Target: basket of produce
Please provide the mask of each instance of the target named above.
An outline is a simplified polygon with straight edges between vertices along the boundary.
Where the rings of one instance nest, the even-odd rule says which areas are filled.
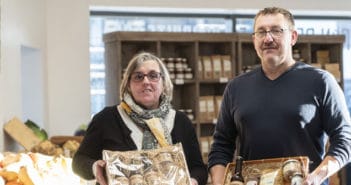
[[[238,168],[236,165],[236,162],[229,163],[226,168],[224,181],[223,184],[226,185],[231,185],[235,179],[231,177],[239,174],[242,178],[242,183],[246,184],[255,185],[284,185],[297,184],[301,183],[303,178],[306,176],[309,171],[309,158],[305,156],[297,156],[295,157],[271,158],[270,159],[254,160],[242,161],[242,165],[239,168],[239,172],[234,168]]]
[[[165,185],[186,184],[190,184],[190,177],[186,163],[182,146],[180,143],[168,146],[157,149],[150,150],[128,151],[123,152],[117,151],[113,151],[103,150],[103,158],[106,162],[106,172],[109,185],[120,184],[122,185],[127,184],[160,184]]]

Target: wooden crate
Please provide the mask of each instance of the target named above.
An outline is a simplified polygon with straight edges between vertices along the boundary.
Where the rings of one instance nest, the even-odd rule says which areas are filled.
[[[255,172],[260,171],[263,175],[265,171],[269,172],[267,171],[273,172],[271,171],[276,171],[277,173],[274,183],[274,185],[286,185],[291,184],[284,181],[282,175],[282,167],[284,162],[290,159],[295,159],[300,161],[302,165],[301,165],[303,176],[307,175],[309,171],[309,158],[304,156],[299,156],[295,157],[273,158],[268,159],[256,160],[251,160],[245,161],[243,162],[242,173],[245,181],[249,175],[251,170],[255,169]],[[223,185],[228,185],[230,184],[230,180],[235,167],[235,162],[231,162],[233,163],[229,163],[226,167],[224,180]]]

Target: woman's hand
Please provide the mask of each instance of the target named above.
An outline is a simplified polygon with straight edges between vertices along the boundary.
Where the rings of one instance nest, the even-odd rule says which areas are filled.
[[[198,185],[198,183],[196,179],[192,178],[191,179],[191,185]]]
[[[94,169],[92,169],[93,171],[93,175],[94,173],[97,182],[101,185],[108,185],[106,181],[104,173],[106,164],[106,162],[102,160],[99,160],[95,161],[92,168]]]

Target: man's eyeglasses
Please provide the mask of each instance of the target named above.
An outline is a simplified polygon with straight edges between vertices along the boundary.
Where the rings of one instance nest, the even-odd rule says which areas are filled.
[[[280,38],[284,32],[285,31],[289,30],[287,29],[271,29],[273,30],[265,31],[267,30],[262,30],[252,33],[253,36],[255,36],[255,38],[261,39],[265,37],[267,37],[265,36],[269,33],[271,37],[276,38]]]
[[[156,82],[158,82],[162,76],[162,74],[158,72],[150,72],[146,74],[140,72],[136,72],[131,75],[131,80],[135,82],[140,82],[144,80],[145,76],[147,77],[149,81]]]

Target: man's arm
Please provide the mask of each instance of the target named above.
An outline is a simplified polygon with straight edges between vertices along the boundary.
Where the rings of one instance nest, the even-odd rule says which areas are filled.
[[[308,174],[305,180],[304,185],[318,185],[320,184],[329,177],[341,169],[341,167],[339,164],[339,163],[334,157],[330,156],[326,156],[324,160],[321,163],[312,173]]]
[[[224,181],[225,171],[226,167],[222,165],[218,164],[219,165],[215,165],[210,168],[210,171],[212,183],[214,185],[222,185]]]

